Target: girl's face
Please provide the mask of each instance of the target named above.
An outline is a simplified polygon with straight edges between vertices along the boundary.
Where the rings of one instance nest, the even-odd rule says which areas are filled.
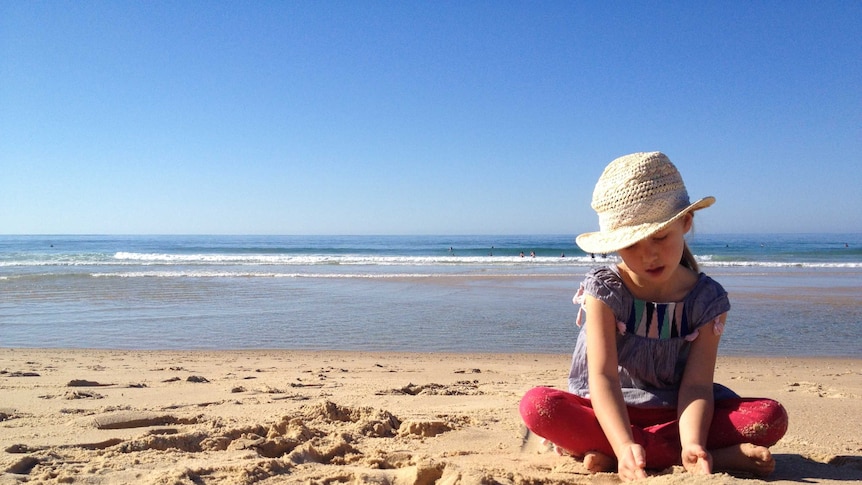
[[[679,267],[685,243],[684,235],[691,229],[693,216],[689,213],[664,230],[619,251],[618,252],[635,283],[641,286],[647,286],[660,285],[669,281]]]

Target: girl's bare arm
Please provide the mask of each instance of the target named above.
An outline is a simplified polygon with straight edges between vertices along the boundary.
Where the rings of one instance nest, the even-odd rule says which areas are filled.
[[[714,374],[720,336],[713,331],[714,323],[703,326],[692,344],[680,388],[678,399],[678,409],[680,436],[682,449],[682,463],[687,470],[698,473],[712,473],[712,458],[706,447],[707,436],[712,419],[714,407],[713,390]],[[719,316],[720,325],[723,326],[727,314]]]
[[[590,398],[598,420],[607,438],[614,450],[618,463],[618,473],[623,480],[631,480],[645,477],[645,453],[643,448],[634,442],[631,431],[630,422],[622,394],[618,371],[618,359],[616,347],[616,324],[614,315],[608,306],[588,295],[585,300],[587,339],[587,356],[589,371]]]

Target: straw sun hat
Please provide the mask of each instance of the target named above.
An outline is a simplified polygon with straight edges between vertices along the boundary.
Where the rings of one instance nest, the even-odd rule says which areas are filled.
[[[576,239],[577,245],[587,253],[611,253],[630,246],[666,228],[689,212],[707,207],[715,203],[715,198],[710,196],[691,203],[681,175],[665,154],[658,152],[640,152],[617,158],[607,166],[599,179],[594,190],[591,206],[598,214],[600,231],[581,234]]]

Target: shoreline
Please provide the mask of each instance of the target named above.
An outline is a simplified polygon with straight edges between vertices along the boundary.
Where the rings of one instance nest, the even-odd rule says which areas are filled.
[[[49,353],[64,354],[93,353],[93,359],[100,354],[149,354],[167,356],[173,354],[191,357],[207,354],[218,354],[239,357],[258,357],[276,354],[281,356],[319,358],[349,357],[360,358],[376,356],[387,359],[396,357],[413,358],[429,358],[440,357],[466,361],[472,359],[485,360],[506,359],[518,357],[529,359],[564,359],[566,367],[561,370],[561,378],[565,378],[568,372],[568,361],[571,357],[571,352],[549,352],[453,351],[372,350],[322,349],[237,348],[159,349],[80,347],[0,347],[0,366],[4,362],[6,353],[29,353],[42,354]],[[846,362],[862,364],[862,357],[839,355],[775,355],[766,353],[754,355],[723,354],[719,352],[718,361],[729,361],[735,364],[741,364],[745,361],[777,360],[800,363],[830,362],[839,363]]]
[[[116,352],[147,353],[172,353],[189,354],[204,353],[247,354],[276,352],[283,353],[312,354],[377,354],[410,356],[415,355],[431,355],[450,356],[457,359],[486,356],[551,356],[571,358],[572,352],[545,352],[535,351],[529,352],[509,351],[439,350],[417,351],[413,350],[361,349],[325,349],[305,348],[287,349],[250,347],[246,348],[158,348],[114,347],[48,347],[44,346],[34,347],[0,347],[0,353],[5,351],[36,352]],[[811,354],[789,355],[777,352],[773,354],[761,352],[756,354],[745,351],[738,351],[730,349],[720,349],[718,359],[747,360],[767,359],[771,360],[782,359],[793,360],[838,361],[862,361],[862,356],[843,354]],[[568,366],[563,371],[568,373]]]
[[[580,462],[554,454],[522,428],[516,405],[527,388],[542,385],[565,388],[570,354],[520,353],[436,353],[290,350],[125,350],[0,348],[0,485],[25,479],[47,483],[326,483],[453,484],[508,483],[552,484],[617,482],[614,474],[588,475]],[[715,379],[743,396],[771,397],[784,404],[790,416],[790,431],[772,450],[778,464],[770,483],[851,483],[862,479],[862,419],[857,411],[862,392],[862,359],[849,357],[719,356]],[[762,483],[755,479],[724,474],[695,478],[678,467],[651,474],[652,483]]]

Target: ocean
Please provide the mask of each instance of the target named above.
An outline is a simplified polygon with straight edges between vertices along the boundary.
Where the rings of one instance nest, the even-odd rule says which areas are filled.
[[[280,349],[369,351],[567,353],[572,351],[578,331],[575,322],[577,307],[570,302],[584,274],[595,265],[614,263],[614,255],[586,255],[575,246],[573,235],[478,236],[75,236],[0,236],[0,347],[142,349]],[[688,241],[703,270],[727,288],[733,305],[719,352],[724,355],[811,356],[862,357],[862,234],[695,235]]]

